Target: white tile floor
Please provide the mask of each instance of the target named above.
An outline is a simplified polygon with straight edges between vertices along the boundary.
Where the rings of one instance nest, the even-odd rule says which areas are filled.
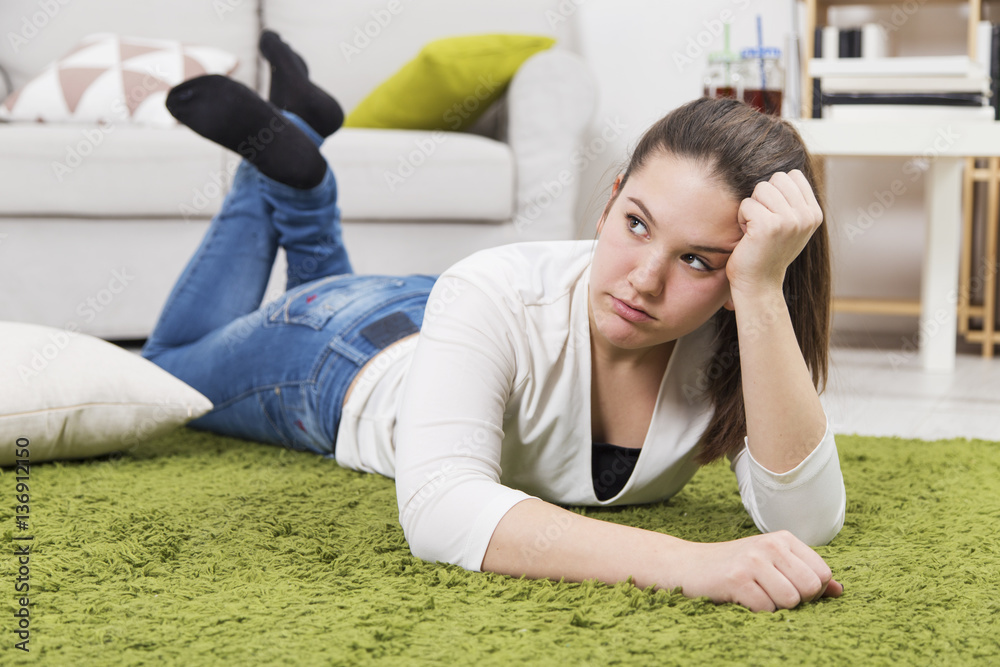
[[[961,437],[1000,441],[1000,359],[984,360],[973,350],[958,354],[955,373],[928,373],[921,368],[918,355],[892,349],[833,347],[831,354],[830,382],[821,399],[836,433],[899,437],[932,440]]]

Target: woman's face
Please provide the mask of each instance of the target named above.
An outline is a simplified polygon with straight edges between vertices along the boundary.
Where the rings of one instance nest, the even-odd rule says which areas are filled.
[[[616,349],[636,350],[670,342],[698,328],[722,307],[732,308],[725,264],[743,234],[736,220],[740,202],[709,176],[705,168],[692,160],[658,152],[643,168],[631,175],[605,217],[598,224],[599,235],[590,276],[590,306],[592,330]]]

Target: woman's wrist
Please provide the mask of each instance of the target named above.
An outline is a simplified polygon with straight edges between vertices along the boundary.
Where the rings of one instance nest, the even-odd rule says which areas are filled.
[[[734,280],[730,282],[730,293],[736,306],[739,307],[739,301],[744,301],[765,298],[771,298],[776,295],[780,295],[783,302],[783,282],[784,276],[776,277],[763,277],[750,280]]]

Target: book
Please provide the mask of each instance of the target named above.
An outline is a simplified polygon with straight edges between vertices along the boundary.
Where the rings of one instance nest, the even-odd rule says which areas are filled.
[[[888,55],[888,36],[886,30],[878,24],[871,23],[853,28],[840,28],[833,26],[817,27],[814,34],[814,40],[818,47],[814,51],[814,57],[826,59],[884,57]]]
[[[839,37],[840,29],[833,26],[827,26],[817,30],[822,34],[822,42],[823,46],[821,51],[815,54],[818,57],[829,59],[835,59],[839,57]]]
[[[831,51],[827,45],[829,43],[831,36],[828,32],[837,28],[818,28],[816,32],[814,46],[814,58],[824,57],[823,54]],[[812,83],[812,95],[811,114],[812,118],[822,118],[822,95],[821,80],[818,78],[813,78]]]
[[[839,58],[857,58],[861,57],[860,48],[860,30],[850,29],[842,29],[839,33],[838,52]]]
[[[875,23],[868,23],[861,26],[861,48],[860,55],[864,58],[883,58],[889,56],[889,49],[888,34],[886,30],[882,25]]]
[[[811,76],[824,78],[841,77],[887,77],[910,76],[985,77],[987,71],[983,65],[965,56],[920,56],[914,57],[853,58],[828,59],[814,58],[809,61],[809,72]]]
[[[822,94],[822,106],[839,105],[921,105],[975,107],[984,107],[984,96],[977,93],[856,93],[852,92],[830,93],[824,90]]]
[[[839,92],[890,93],[975,93],[989,96],[992,82],[988,76],[974,77],[911,76],[887,77],[840,76],[823,78],[823,91],[831,93]]]
[[[995,115],[994,120],[1000,120],[1000,25],[991,25],[990,56],[989,64],[990,62],[991,86],[990,102],[995,111]]]
[[[973,121],[994,122],[996,114],[993,106],[956,107],[928,105],[847,105],[833,105],[824,107],[822,117],[827,120],[836,121],[874,121],[899,122],[927,122],[936,123],[952,121]]]
[[[964,56],[906,57],[887,57],[886,29],[873,24],[831,33],[829,27],[818,30],[813,57],[809,62],[809,72],[813,79],[812,117],[833,119],[938,120],[955,118],[1000,120],[1000,26],[984,20],[978,26],[975,59]],[[836,51],[848,57],[829,58],[831,37],[836,39]]]

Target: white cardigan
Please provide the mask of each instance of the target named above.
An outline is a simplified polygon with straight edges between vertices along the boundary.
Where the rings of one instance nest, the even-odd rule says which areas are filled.
[[[401,524],[413,554],[428,561],[445,561],[478,572],[494,529],[507,511],[523,499],[535,497],[561,505],[618,505],[663,501],[678,492],[697,470],[695,445],[714,414],[704,389],[703,372],[710,359],[714,326],[710,322],[677,342],[662,381],[651,423],[634,470],[620,494],[602,502],[595,497],[591,465],[591,352],[587,303],[593,241],[559,241],[516,244],[480,251],[441,274],[428,301],[420,335],[388,349],[357,384],[344,408],[336,446],[336,461],[346,467],[395,477]],[[754,461],[745,447],[731,462],[744,505],[761,531],[787,529],[811,545],[830,541],[843,526],[846,498],[834,437],[829,429],[818,447],[795,470],[775,475]]]

